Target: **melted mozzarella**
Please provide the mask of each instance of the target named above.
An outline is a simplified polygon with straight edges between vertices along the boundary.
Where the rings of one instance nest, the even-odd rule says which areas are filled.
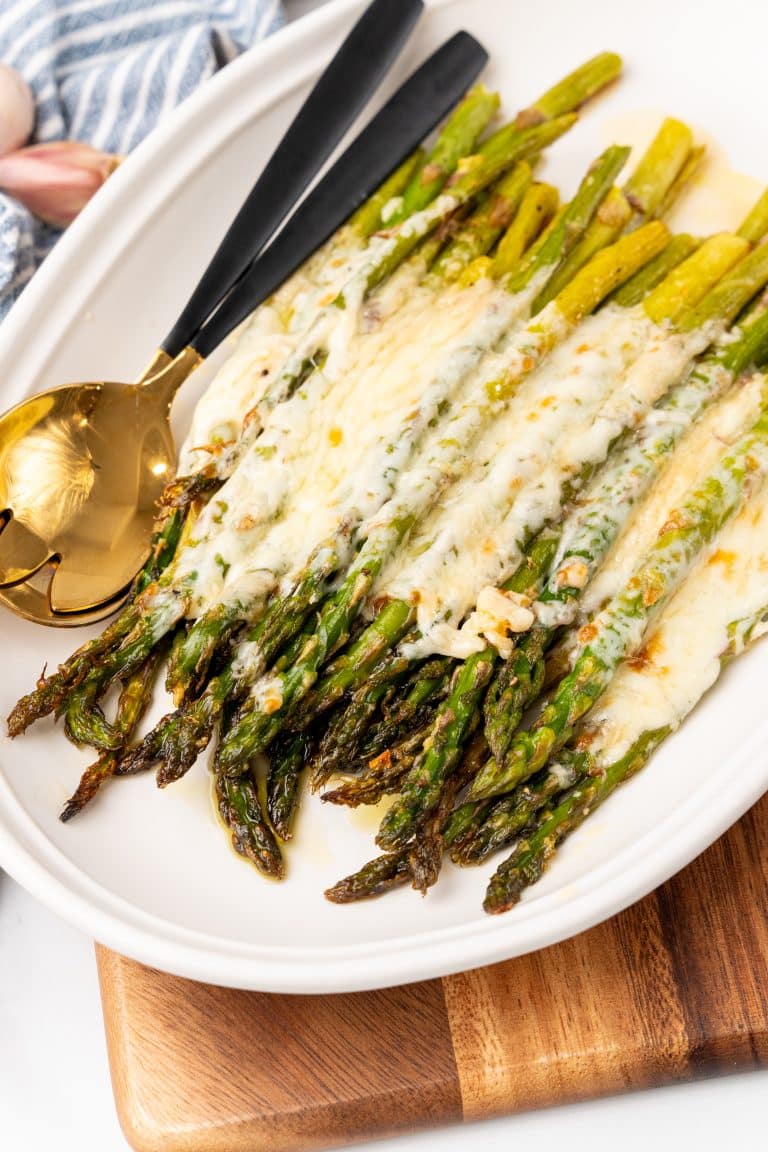
[[[723,655],[739,641],[739,620],[753,618],[768,609],[768,484],[764,484],[719,536],[713,551],[695,567],[662,614],[637,656],[623,664],[590,715],[587,731],[590,738],[590,750],[597,755],[599,763],[608,764],[623,756],[643,733],[665,727],[676,728],[718,678]],[[754,639],[765,631],[765,624],[759,624],[750,635]]]
[[[219,370],[195,408],[190,430],[180,452],[179,473],[185,476],[205,466],[210,460],[210,445],[237,440],[249,411],[260,401],[281,368],[299,346],[302,334],[315,327],[318,315],[342,293],[361,297],[369,269],[390,253],[399,238],[427,233],[433,222],[456,207],[451,196],[441,196],[425,211],[412,216],[392,235],[373,236],[364,247],[351,229],[344,229],[325,245],[293,276],[233,335],[231,356]],[[392,313],[415,286],[413,272],[405,268],[402,275],[391,276],[379,292],[376,306],[379,318]],[[330,340],[343,341],[343,324],[330,324]],[[325,336],[329,325],[321,325],[319,331]],[[339,320],[332,311],[326,320]]]
[[[736,440],[757,418],[763,397],[764,383],[760,377],[756,377],[734,390],[713,406],[683,438],[645,500],[635,509],[599,572],[585,591],[581,601],[581,615],[588,618],[624,586],[637,562],[637,558],[645,555],[657,537],[659,526],[666,522],[670,510],[680,503],[689,489],[715,465],[725,446]]]
[[[180,475],[189,475],[208,464],[211,457],[210,448],[218,443],[227,443],[238,439],[247,412],[260,400],[278,369],[295,348],[296,341],[283,327],[276,309],[265,305],[237,334],[230,354],[197,404],[189,432],[181,449],[178,470]]]
[[[369,254],[353,233],[344,230],[325,245],[230,337],[231,352],[211,382],[195,408],[190,429],[180,452],[179,474],[187,475],[206,465],[210,458],[209,446],[238,439],[247,414],[262,398],[280,369],[298,347],[302,336],[313,324],[318,313],[359,271]]]
[[[423,432],[466,374],[505,331],[520,303],[489,280],[468,289],[443,292],[439,310],[435,310],[433,292],[424,290],[410,298],[408,309],[397,317],[399,340],[393,341],[389,325],[368,326],[362,322],[362,293],[356,301],[347,293],[346,306],[328,340],[328,356],[323,369],[314,372],[305,386],[273,410],[264,431],[202,514],[195,530],[196,546],[185,550],[176,569],[178,579],[194,580],[195,594],[190,610],[196,614],[217,602],[248,598],[281,577],[291,578],[319,543],[376,512],[388,496]]]
[[[415,534],[380,583],[377,593],[416,603],[421,640],[407,649],[412,656],[437,652],[458,657],[481,649],[484,641],[475,633],[471,640],[456,626],[471,608],[483,586],[500,582],[518,565],[525,540],[559,512],[564,484],[585,465],[601,462],[620,430],[635,423],[678,378],[707,338],[700,333],[684,338],[652,323],[641,309],[608,308],[585,322],[561,344],[520,389],[513,402],[485,434],[465,466],[465,472]]]

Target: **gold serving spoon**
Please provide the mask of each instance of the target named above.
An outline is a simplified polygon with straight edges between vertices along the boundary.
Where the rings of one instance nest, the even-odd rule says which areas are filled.
[[[480,45],[464,32],[452,38],[401,87],[306,198],[267,248],[262,247],[285,208],[286,193],[281,189],[279,213],[274,206],[275,195],[264,195],[263,184],[273,189],[274,168],[282,181],[286,138],[294,149],[298,123],[301,137],[329,127],[319,111],[308,117],[306,110],[320,90],[321,106],[327,106],[327,90],[321,88],[352,42],[358,92],[370,73],[373,44],[386,38],[381,29],[367,24],[362,42],[358,34],[366,19],[389,20],[399,10],[401,43],[404,14],[414,15],[414,4],[378,0],[367,11],[320,80],[226,236],[176,325],[137,384],[125,385],[105,381],[65,386],[26,400],[0,419],[0,509],[6,522],[0,533],[0,601],[40,623],[68,625],[91,621],[114,610],[147,555],[156,503],[175,469],[175,452],[168,415],[175,392],[195,367],[343,222],[436,124],[475,78],[488,57]],[[294,203],[306,183],[307,159],[301,161],[302,178],[294,178],[289,197]],[[345,67],[343,83],[345,107],[352,74]],[[314,139],[308,150],[316,169],[317,146]],[[368,63],[361,65],[362,43]]]
[[[140,380],[130,386],[103,381],[64,386],[25,400],[0,420],[0,587],[7,592],[6,603],[14,608],[21,602],[27,615],[47,622],[72,622],[72,614],[106,611],[127,588],[146,556],[156,501],[174,470],[175,450],[169,424],[170,405],[177,389],[203,358],[191,342],[202,333],[205,320],[245,274],[381,82],[408,37],[423,7],[421,0],[373,0],[314,87],[242,207],[174,327]],[[35,597],[33,584],[14,597],[10,591],[44,570],[50,577],[47,595]]]
[[[61,615],[111,611],[146,558],[148,541],[157,502],[175,466],[175,449],[168,417],[174,392],[202,358],[189,347],[176,358],[160,351],[136,385],[97,382],[71,385],[45,392],[21,403],[0,419],[0,507],[8,508],[0,538],[0,586],[5,600],[27,617],[53,623]],[[49,591],[27,581],[36,574],[47,579]]]
[[[230,229],[179,320],[139,381],[130,385],[102,381],[64,386],[25,400],[0,419],[0,602],[29,619],[55,625],[89,624],[114,610],[146,558],[157,501],[174,472],[176,455],[169,422],[170,407],[177,389],[202,360],[332,233],[428,133],[473,81],[488,57],[479,44],[461,32],[434,54],[396,93],[313,190],[268,247],[262,247],[285,212],[286,198],[293,205],[320,162],[319,151],[330,152],[328,121],[334,120],[337,140],[361,103],[363,87],[370,93],[394,57],[393,38],[400,47],[422,3],[375,0],[320,80]],[[283,181],[286,139],[294,150],[297,124],[305,146],[300,164],[292,161],[289,195],[281,184],[279,213],[274,206],[274,166]],[[328,112],[329,75],[345,111]],[[354,50],[340,73],[332,72],[351,45]],[[317,136],[320,123],[327,143],[320,150],[309,131]],[[358,91],[357,106],[349,112],[350,86]],[[320,105],[308,116],[307,109],[319,95]],[[380,45],[388,36],[390,48],[384,53]],[[399,21],[396,37],[391,26],[395,15]],[[338,88],[343,72],[343,100]]]

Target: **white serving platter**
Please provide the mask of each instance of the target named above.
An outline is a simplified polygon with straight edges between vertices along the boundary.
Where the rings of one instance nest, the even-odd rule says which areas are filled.
[[[424,901],[408,888],[359,906],[336,907],[324,901],[322,889],[372,856],[376,817],[306,801],[283,884],[267,883],[231,852],[212,812],[207,769],[202,762],[181,782],[160,793],[151,775],[113,783],[84,814],[65,826],[56,817],[87,761],[47,720],[17,741],[0,738],[0,864],[54,911],[111,947],[160,969],[223,985],[297,993],[348,991],[413,981],[497,961],[553,943],[606,918],[654,888],[711,843],[768,788],[768,713],[763,705],[768,649],[765,643],[737,662],[676,736],[565,845],[543,880],[506,917],[488,918],[480,910],[486,879],[494,864],[480,870],[447,869]],[[300,100],[362,6],[359,0],[336,0],[237,60],[180,108],[129,158],[65,236],[0,330],[0,408],[55,383],[92,378],[131,379],[147,361]],[[575,130],[556,145],[544,171],[567,191],[574,188],[587,163],[609,141],[643,144],[665,113],[679,115],[717,140],[733,169],[768,179],[768,155],[754,121],[762,107],[761,13],[751,0],[678,4],[648,0],[639,8],[606,0],[548,0],[440,0],[430,6],[392,79],[390,89],[448,34],[465,26],[488,45],[493,55],[485,80],[502,91],[506,111],[517,109],[586,57],[608,47],[625,55],[627,77],[589,110]],[[3,613],[0,617],[0,713],[29,688],[46,662],[53,666],[89,634],[42,629]],[[734,225],[757,187],[720,166],[720,177],[690,197],[680,223],[709,229]],[[180,427],[206,378],[204,372],[177,406]]]

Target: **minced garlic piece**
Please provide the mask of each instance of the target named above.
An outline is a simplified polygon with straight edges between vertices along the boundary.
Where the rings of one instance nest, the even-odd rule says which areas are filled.
[[[508,658],[514,648],[510,635],[527,631],[532,625],[535,619],[530,598],[519,593],[511,592],[488,586],[482,589],[478,596],[476,610],[472,612],[460,631],[484,637],[486,641],[496,647],[503,658]]]
[[[557,573],[556,580],[558,588],[568,587],[570,588],[581,589],[585,587],[589,572],[587,563],[583,559],[577,558],[571,558],[568,562],[561,567]]]

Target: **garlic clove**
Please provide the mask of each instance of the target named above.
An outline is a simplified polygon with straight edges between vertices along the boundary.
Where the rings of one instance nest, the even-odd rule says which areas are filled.
[[[55,227],[65,228],[78,214],[120,162],[119,157],[101,152],[83,143],[72,141],[61,141],[27,147],[0,157],[0,189],[18,200],[34,214]]]

